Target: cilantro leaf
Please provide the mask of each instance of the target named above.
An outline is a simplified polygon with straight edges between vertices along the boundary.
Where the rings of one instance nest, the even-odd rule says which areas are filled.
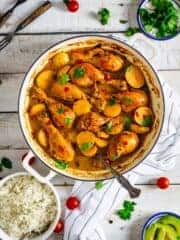
[[[127,130],[128,130],[132,122],[132,120],[130,116],[126,115],[124,118],[124,129]]]
[[[64,73],[63,73],[58,80],[59,84],[62,85],[63,85],[69,82],[70,80],[70,78],[68,74]]]
[[[67,117],[63,119],[65,120],[64,121],[65,125],[69,126],[70,124],[71,126],[72,120],[73,122],[72,118]]]
[[[82,68],[77,67],[74,71],[74,77],[77,78],[83,77],[85,73],[85,70]]]
[[[9,158],[3,157],[1,160],[1,165],[6,168],[9,169],[13,168],[12,167],[12,162]]]
[[[58,159],[54,159],[55,163],[55,167],[59,168],[60,169],[66,169],[68,167],[68,163],[63,160]]]
[[[121,209],[116,212],[119,217],[124,220],[129,220],[131,217],[131,212],[125,209]]]
[[[130,27],[126,30],[125,34],[128,38],[129,37],[135,34],[136,33],[138,33],[140,31],[139,28],[134,27]]]
[[[86,152],[90,149],[91,149],[94,144],[91,142],[86,142],[80,145],[80,149],[84,152]]]
[[[152,116],[145,116],[142,123],[142,126],[147,127],[151,126],[153,122]]]
[[[103,188],[104,184],[103,181],[98,181],[95,183],[95,187],[97,190],[101,190],[99,189]]]
[[[58,110],[57,108],[57,111],[59,114],[64,113],[64,109],[63,108],[59,108]]]
[[[108,24],[108,23],[110,16],[110,12],[107,8],[103,8],[99,11],[98,12],[98,16],[100,21],[102,25],[104,25]]]
[[[111,106],[115,105],[116,101],[115,98],[111,98],[110,100],[109,98],[109,105]]]
[[[131,201],[126,201],[128,200],[124,201],[123,206],[125,209],[131,211],[131,212],[134,211],[134,210],[136,203]]]
[[[113,127],[112,121],[111,121],[107,123],[106,126],[106,130],[109,132],[111,132]]]

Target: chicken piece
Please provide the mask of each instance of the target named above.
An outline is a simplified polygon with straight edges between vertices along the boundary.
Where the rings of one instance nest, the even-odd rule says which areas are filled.
[[[99,131],[100,127],[106,123],[109,119],[110,118],[106,118],[97,113],[93,112],[88,112],[90,113],[85,114],[79,118],[78,124],[77,126],[79,130],[87,130],[91,131],[95,133]]]
[[[102,69],[113,72],[118,71],[123,67],[124,63],[121,57],[117,55],[113,54],[109,54],[108,52],[108,54],[97,56],[94,57],[92,61],[93,61],[94,64],[100,68],[104,68]]]
[[[96,81],[101,82],[104,80],[104,74],[98,69],[91,64],[89,63],[83,63],[81,64],[77,64],[70,69],[69,73],[73,82],[78,85],[82,87],[88,87],[93,85]]]
[[[73,101],[79,99],[85,98],[85,94],[79,88],[73,84],[69,83],[62,85],[61,85],[57,82],[53,84],[51,89],[50,92],[51,96],[68,101]]]
[[[47,107],[49,111],[53,121],[55,125],[59,128],[71,128],[75,119],[75,114],[72,110],[72,109],[65,105],[61,103],[56,101],[56,100],[49,97],[48,97],[44,91],[40,89],[35,87],[34,90],[33,98],[40,100],[42,102],[46,103],[46,107]]]
[[[121,91],[129,90],[128,89],[128,85],[126,81],[125,80],[115,79],[110,79],[107,81],[107,85],[108,84],[113,87]]]
[[[148,103],[148,97],[146,93],[142,90],[134,90],[130,91],[124,91],[113,95],[119,100],[120,100],[122,111],[126,112],[130,112],[137,108],[138,107],[142,106],[146,106]]]
[[[107,156],[110,161],[114,161],[120,158],[121,156],[126,155],[133,152],[137,147],[139,144],[139,139],[137,134],[133,132],[125,131],[123,132],[112,139],[109,145],[107,153]]]
[[[64,137],[60,132],[53,124],[50,118],[45,116],[39,115],[38,118],[38,120],[41,126],[46,133],[48,137],[48,144],[49,148],[48,148],[50,155],[57,159],[61,159],[65,161],[73,161],[75,153],[73,148],[72,146]]]

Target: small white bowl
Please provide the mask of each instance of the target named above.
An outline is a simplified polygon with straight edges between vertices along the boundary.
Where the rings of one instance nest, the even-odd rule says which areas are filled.
[[[57,192],[53,185],[48,181],[42,182],[48,185],[53,192],[56,199],[56,203],[57,209],[56,216],[54,220],[46,231],[40,235],[32,239],[33,240],[44,240],[48,239],[48,238],[53,232],[59,219],[60,219],[61,211],[61,206],[59,197]],[[20,172],[18,173],[12,174],[4,178],[0,181],[0,187],[4,185],[8,180],[18,176],[24,176],[28,175],[30,176],[32,175],[26,172]],[[9,238],[11,239],[13,240],[13,238]],[[36,180],[38,181],[37,177]]]

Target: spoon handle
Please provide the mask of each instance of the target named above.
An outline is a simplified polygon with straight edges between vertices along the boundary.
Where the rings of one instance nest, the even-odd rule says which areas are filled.
[[[103,160],[105,165],[109,168],[114,177],[116,177],[117,181],[128,191],[131,198],[136,198],[140,196],[141,190],[135,187],[129,182],[127,178],[126,178],[121,174],[120,174],[112,167],[111,167],[110,163],[108,163],[104,160]]]

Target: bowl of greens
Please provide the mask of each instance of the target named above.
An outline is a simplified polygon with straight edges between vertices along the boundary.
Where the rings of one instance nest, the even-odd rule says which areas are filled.
[[[138,8],[137,15],[137,19],[140,30],[148,37],[152,39],[159,40],[167,40],[173,38],[179,33],[180,33],[180,4],[178,1],[174,0],[142,0]]]

